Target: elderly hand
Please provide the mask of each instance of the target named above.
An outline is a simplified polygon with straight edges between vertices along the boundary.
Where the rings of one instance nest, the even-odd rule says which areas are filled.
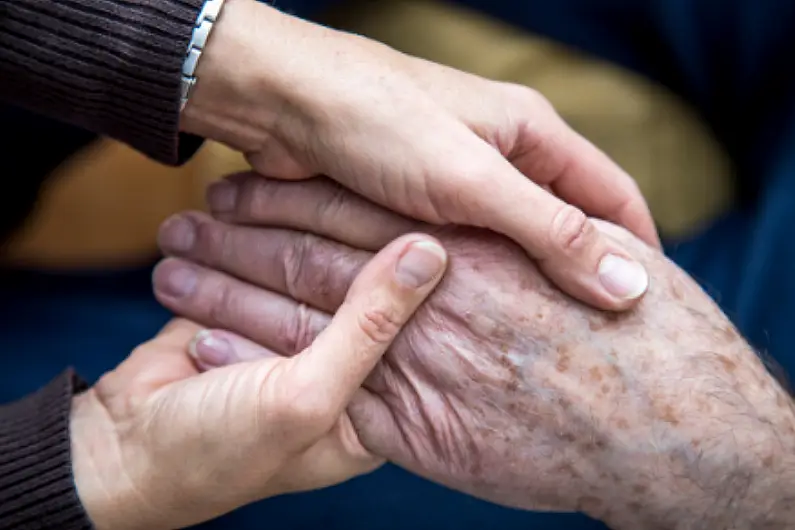
[[[381,252],[362,270],[330,326],[290,359],[258,350],[258,360],[200,374],[188,351],[198,360],[227,351],[232,346],[185,320],[175,320],[153,340],[140,346],[118,368],[102,377],[94,387],[74,399],[71,423],[73,466],[78,494],[94,524],[101,530],[176,528],[202,522],[245,504],[274,494],[325,487],[376,468],[383,460],[362,447],[345,409],[403,324],[441,278],[447,257],[439,244],[424,236],[405,236]],[[187,289],[193,280],[183,273],[172,287]],[[284,299],[285,310],[293,304]],[[229,335],[234,342],[246,341]]]
[[[791,494],[795,485],[795,416],[791,400],[724,316],[690,278],[662,256],[619,229],[601,223],[604,233],[630,247],[657,279],[641,305],[624,315],[597,312],[580,305],[553,288],[515,245],[491,232],[448,227],[435,232],[450,254],[451,267],[442,285],[417,313],[365,384],[366,393],[348,408],[362,444],[371,451],[432,480],[494,502],[527,509],[583,511],[617,528],[779,528],[795,524]],[[257,203],[259,210],[239,211],[227,216],[261,228],[228,225],[197,213],[173,218],[161,231],[163,249],[182,258],[165,261],[154,276],[158,298],[173,310],[214,327],[233,329],[285,356],[301,349],[320,333],[342,301],[348,284],[373,251],[398,233],[423,228],[322,181],[280,184],[253,178],[239,204]],[[196,289],[179,298],[168,294],[169,275],[184,269],[197,277]],[[257,358],[256,348],[236,344],[236,358]],[[278,291],[295,300],[292,305],[260,288]]]
[[[630,308],[648,287],[648,276],[622,243],[597,231],[585,213],[626,226],[650,244],[657,244],[656,231],[645,202],[632,179],[595,147],[569,128],[537,92],[520,86],[494,82],[402,54],[376,42],[297,19],[254,0],[227,0],[197,69],[197,84],[183,115],[183,129],[223,142],[246,153],[251,164],[261,174],[282,179],[300,179],[322,173],[391,210],[435,224],[453,223],[486,227],[517,241],[537,262],[542,271],[568,293],[599,308],[617,310]],[[237,188],[223,181],[213,188],[209,204],[218,216],[236,210]]]

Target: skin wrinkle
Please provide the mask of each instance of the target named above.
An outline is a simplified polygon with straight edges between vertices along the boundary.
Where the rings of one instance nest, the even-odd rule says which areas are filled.
[[[781,461],[777,468],[795,475],[795,412],[792,403],[719,309],[690,278],[665,258],[619,229],[600,223],[600,227],[640,260],[654,280],[639,307],[625,314],[607,314],[584,306],[553,288],[519,247],[486,230],[448,227],[431,230],[448,251],[450,267],[444,279],[403,330],[365,384],[380,406],[352,403],[348,411],[362,443],[369,450],[429,479],[487,500],[512,507],[566,511],[585,509],[617,529],[763,528],[769,517],[753,508],[787,508],[769,489],[766,459]],[[335,256],[367,259],[358,251],[328,243],[320,249],[305,247],[303,259],[316,264]],[[323,281],[304,264],[299,282]],[[343,283],[350,271],[336,272],[324,278]],[[719,497],[735,500],[731,511]],[[348,263],[341,258],[329,261],[335,267]]]
[[[727,471],[725,458],[742,448],[760,425],[771,426],[756,411],[771,404],[781,410],[779,392],[759,393],[759,380],[769,387],[773,380],[755,377],[761,368],[733,328],[701,290],[663,258],[643,247],[640,251],[653,278],[659,278],[638,308],[625,314],[604,313],[584,307],[554,290],[512,245],[478,230],[437,230],[436,234],[450,253],[451,270],[435,294],[408,325],[381,366],[420,376],[427,384],[413,386],[411,401],[390,400],[390,407],[420,406],[422,425],[412,424],[407,439],[424,436],[434,439],[430,446],[413,440],[411,454],[401,454],[387,439],[360,432],[364,444],[422,475],[482,497],[513,506],[561,510],[582,509],[596,517],[635,521],[627,527],[655,527],[632,519],[633,506],[664,506],[666,492],[659,485],[677,483],[673,490],[693,498],[716,494],[735,499],[747,495],[757,476],[748,473],[750,457],[728,458],[733,471]],[[724,418],[749,424],[738,434],[737,425],[720,427]],[[723,501],[715,501],[709,516],[726,507]],[[526,478],[540,475],[550,478],[541,484]],[[389,379],[393,385],[409,380],[409,376]],[[689,499],[687,510],[704,511]],[[795,450],[795,440],[787,440],[787,450]],[[662,509],[655,515],[672,521]],[[735,436],[743,439],[726,445]]]

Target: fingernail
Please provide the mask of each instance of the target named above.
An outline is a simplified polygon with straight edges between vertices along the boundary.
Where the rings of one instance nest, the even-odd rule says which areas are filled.
[[[214,336],[210,330],[203,330],[198,332],[190,344],[188,350],[190,355],[196,360],[206,365],[215,367],[227,365],[233,354],[233,349],[231,343],[224,338]]]
[[[432,241],[420,241],[410,244],[399,260],[396,267],[397,281],[407,287],[415,289],[427,284],[433,280],[443,271],[446,261],[446,253],[442,247]]]
[[[196,237],[196,227],[192,220],[182,215],[176,215],[165,221],[160,232],[159,242],[162,249],[167,252],[186,253],[192,249],[195,243]]]
[[[190,295],[195,289],[197,282],[197,276],[194,270],[185,266],[177,266],[166,272],[164,283],[161,287],[166,294],[176,298],[181,298]]]
[[[236,206],[238,191],[238,186],[227,180],[220,180],[210,185],[207,192],[207,201],[211,211],[215,213],[228,213],[233,211]]]
[[[649,277],[644,267],[638,262],[626,259],[613,254],[605,255],[599,264],[598,273],[602,284],[609,293],[623,300],[632,300],[641,296],[647,289],[649,285]]]

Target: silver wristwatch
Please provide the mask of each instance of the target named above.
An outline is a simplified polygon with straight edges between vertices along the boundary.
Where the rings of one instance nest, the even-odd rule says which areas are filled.
[[[190,96],[192,89],[196,82],[195,72],[197,65],[212,29],[214,24],[218,17],[223,6],[225,0],[206,0],[195,24],[182,69],[181,88],[181,104],[180,109],[184,108]]]

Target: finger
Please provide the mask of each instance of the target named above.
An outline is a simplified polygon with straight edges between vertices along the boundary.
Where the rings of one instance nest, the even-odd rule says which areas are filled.
[[[118,388],[132,384],[143,391],[148,391],[196,374],[197,370],[188,353],[188,346],[193,336],[202,329],[198,324],[181,318],[170,320],[155,337],[141,344],[114,370],[104,377],[105,387]]]
[[[457,221],[486,227],[506,235],[521,245],[529,255],[537,260],[542,271],[563,290],[576,298],[598,308],[609,310],[624,310],[635,304],[648,288],[649,277],[642,265],[618,242],[604,236],[581,210],[560,200],[526,178],[493,149],[483,144],[485,150],[478,153],[475,147],[469,149],[468,163],[460,166],[458,198],[438,202],[439,211],[464,211],[464,218]],[[433,191],[437,197],[445,197],[442,188]],[[487,184],[490,193],[481,192]]]
[[[204,371],[231,364],[254,361],[264,359],[281,357],[277,353],[239,335],[228,331],[215,329],[203,329],[194,335],[188,348],[188,352],[200,370]]]
[[[294,358],[297,368],[294,373],[301,377],[298,388],[311,387],[315,393],[313,398],[322,400],[333,411],[341,413],[409,318],[440,281],[446,266],[446,253],[439,244],[427,236],[409,235],[395,241],[374,257],[356,279],[344,303],[337,312],[329,325],[307,349]]]
[[[355,250],[335,242],[309,234],[277,229],[255,228],[226,224],[199,212],[175,215],[164,223],[159,234],[160,247],[166,255],[178,256],[226,273],[272,291],[278,292],[327,312],[334,312],[342,303],[349,288],[359,271],[373,255],[367,252]]]
[[[649,244],[659,248],[660,240],[650,211],[635,181],[609,157],[578,133],[571,129],[549,105],[538,104],[533,120],[527,122],[522,129],[523,133],[508,157],[521,172],[542,186],[549,186],[561,199],[582,209],[587,215],[607,220],[625,227]]]
[[[149,343],[155,343],[162,347],[171,349],[172,348],[177,349],[186,345],[195,334],[201,330],[200,326],[194,322],[181,318],[174,318],[167,323]]]
[[[400,428],[389,406],[379,395],[362,388],[356,394],[347,408],[348,414],[363,447],[370,452],[383,457],[395,463],[404,464],[404,462],[400,462],[401,455],[410,455],[415,454],[422,448],[408,447],[412,438],[400,435]]]
[[[604,153],[572,129],[558,114],[550,103],[537,91],[518,85],[498,84],[474,75],[421,59],[411,58],[407,65],[417,72],[417,81],[451,112],[492,145],[496,146],[522,173],[544,188],[550,187],[563,200],[580,208],[588,215],[605,219],[626,227],[649,244],[659,248],[659,238],[649,210],[634,180]],[[518,130],[515,141],[508,146],[498,136],[501,123],[507,123],[509,130]],[[481,94],[494,91],[496,87],[504,92],[503,98],[483,98]]]
[[[366,199],[347,190],[327,178],[319,178],[298,182],[289,182],[269,180],[253,173],[241,173],[215,183],[208,189],[208,204],[215,217],[232,223],[291,228],[321,235],[360,249],[378,250],[401,235],[414,231],[420,231],[424,228],[417,223],[374,204]]]
[[[434,163],[439,164],[432,174],[452,174],[447,183],[458,183],[456,193],[435,184],[436,206],[439,211],[462,212],[452,221],[483,226],[499,231],[520,243],[531,256],[537,259],[545,273],[569,294],[601,309],[620,310],[632,306],[648,287],[648,277],[644,269],[620,244],[601,235],[581,211],[566,204],[526,178],[494,150],[467,132],[478,143],[466,149],[468,155],[454,159],[459,170],[450,173],[449,163],[434,155]],[[347,243],[371,248],[393,233],[385,233],[383,223],[400,221],[377,221],[376,216],[385,215],[380,207],[349,193],[355,199],[339,199],[347,196],[323,180],[286,184],[239,176],[240,193],[251,197],[237,205],[256,204],[253,208],[241,206],[243,212],[234,214],[235,221],[254,222],[254,212],[266,212],[262,218],[298,229],[309,229]],[[298,191],[287,201],[280,191],[289,188]],[[341,203],[343,207],[327,208],[322,205]],[[402,220],[399,231],[407,230],[406,219]],[[360,228],[365,229],[365,235],[355,235]]]
[[[154,271],[153,280],[155,296],[165,307],[208,328],[224,328],[239,334],[280,355],[291,355],[304,349],[328,324],[331,317],[278,294],[252,286],[225,274],[179,259],[169,258],[160,263]],[[193,337],[201,328],[185,339],[184,350]]]

